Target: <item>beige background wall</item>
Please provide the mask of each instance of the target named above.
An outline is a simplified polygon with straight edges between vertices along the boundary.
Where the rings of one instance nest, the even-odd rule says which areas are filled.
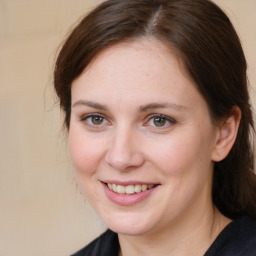
[[[62,40],[66,32],[77,19],[99,1],[87,0],[0,0],[0,256],[7,256],[52,256],[59,256],[68,255],[81,247],[102,231],[104,227],[97,219],[82,198],[77,190],[73,177],[71,164],[68,159],[67,149],[65,139],[61,132],[61,121],[58,107],[54,107],[54,98],[52,88],[52,74],[53,61],[57,47]],[[229,14],[242,39],[249,65],[249,77],[253,88],[251,94],[256,107],[256,0],[216,0]]]

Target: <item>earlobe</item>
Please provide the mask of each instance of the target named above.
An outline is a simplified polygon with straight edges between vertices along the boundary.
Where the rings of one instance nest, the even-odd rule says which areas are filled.
[[[236,139],[240,122],[241,118],[241,111],[239,107],[235,106],[232,110],[231,115],[221,123],[221,125],[217,128],[216,139],[215,145],[212,154],[212,161],[218,162],[222,160],[228,155],[234,144]]]

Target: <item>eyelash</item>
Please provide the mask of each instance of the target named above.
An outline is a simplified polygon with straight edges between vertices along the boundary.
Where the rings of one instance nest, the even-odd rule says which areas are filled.
[[[160,129],[173,124],[176,124],[176,120],[168,116],[161,114],[151,114],[146,118],[147,120],[144,124],[144,126],[149,126]],[[96,127],[100,128],[103,125],[108,121],[106,117],[104,115],[97,113],[93,113],[82,116],[80,119],[80,121],[82,121],[88,123],[86,124],[92,127]],[[149,125],[150,121],[154,122],[154,118],[155,120],[157,118],[161,119],[164,121],[164,125],[160,126],[154,125]],[[99,118],[101,119],[103,123],[98,124],[94,124],[92,120],[92,118]],[[88,120],[91,118],[91,119],[89,122]],[[168,123],[166,126],[166,122]]]

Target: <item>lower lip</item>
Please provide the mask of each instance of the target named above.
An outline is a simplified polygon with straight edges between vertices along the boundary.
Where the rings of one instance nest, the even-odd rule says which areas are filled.
[[[144,200],[150,196],[157,188],[158,186],[152,188],[145,191],[139,192],[141,193],[127,194],[120,194],[116,193],[109,189],[107,185],[105,184],[103,184],[104,189],[105,193],[108,198],[108,199],[117,204],[124,206],[131,206],[143,201]]]

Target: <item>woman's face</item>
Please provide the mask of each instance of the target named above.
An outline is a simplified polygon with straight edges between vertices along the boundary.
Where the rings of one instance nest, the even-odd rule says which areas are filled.
[[[108,227],[117,232],[125,234],[138,235],[160,231],[196,215],[199,220],[212,205],[211,198],[211,187],[213,166],[212,157],[216,141],[215,130],[211,122],[206,102],[196,89],[194,84],[182,70],[181,64],[173,54],[161,43],[155,40],[143,39],[128,43],[116,45],[103,51],[92,63],[72,84],[72,106],[69,136],[70,153],[75,170],[78,185],[88,201],[99,216]]]

